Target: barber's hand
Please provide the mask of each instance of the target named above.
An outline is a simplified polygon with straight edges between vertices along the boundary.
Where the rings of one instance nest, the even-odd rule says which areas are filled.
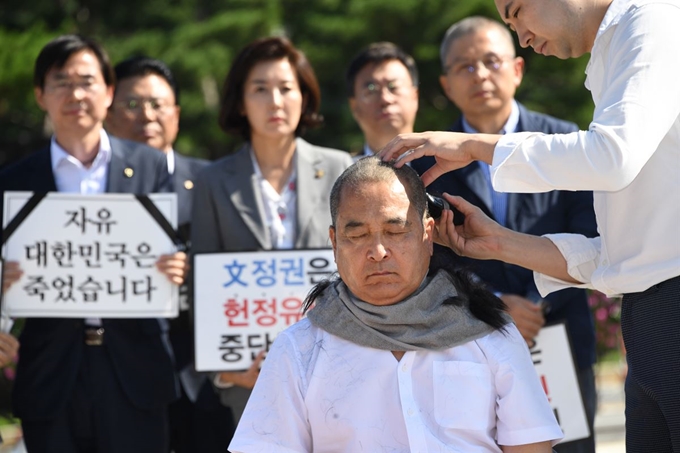
[[[545,320],[541,305],[534,303],[530,300],[518,295],[510,294],[502,294],[500,297],[508,308],[508,312],[513,319],[520,333],[530,347],[534,344],[534,339],[538,334],[540,330],[545,324]]]
[[[424,156],[434,156],[436,163],[420,176],[426,186],[446,172],[467,166],[474,160],[479,160],[492,164],[494,150],[500,136],[487,134],[474,134],[447,132],[425,132],[423,133],[401,134],[389,142],[379,153],[382,160],[387,161],[397,159],[397,166],[399,167],[408,162]]]
[[[454,226],[453,221],[453,211],[444,209],[440,218],[436,224],[434,238],[435,242],[450,248],[459,255],[477,259],[497,259],[499,244],[506,229],[485,215],[480,209],[461,198],[443,194],[445,199],[465,216],[464,225]]]
[[[224,383],[232,383],[237,386],[243,387],[249,389],[253,389],[260,372],[261,363],[264,359],[266,355],[266,351],[261,351],[257,356],[253,363],[248,370],[240,372],[225,372],[219,373],[220,381]]]
[[[0,368],[1,368],[13,362],[17,356],[19,345],[19,343],[15,337],[8,333],[0,332]]]
[[[23,273],[18,262],[12,261],[3,263],[3,279],[2,288],[3,294],[15,283],[20,279]]]
[[[173,283],[179,285],[183,284],[189,267],[187,254],[183,252],[179,252],[172,254],[167,254],[161,255],[156,263],[158,270],[164,274]]]

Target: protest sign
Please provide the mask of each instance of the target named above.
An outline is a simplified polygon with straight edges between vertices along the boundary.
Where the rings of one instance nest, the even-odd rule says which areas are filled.
[[[89,195],[50,192],[46,194],[26,192],[5,192],[3,219],[3,260],[19,262],[23,273],[22,278],[8,290],[3,299],[4,311],[12,317],[78,317],[123,318],[172,317],[178,315],[178,288],[156,269],[155,264],[160,254],[175,253],[176,247],[171,234],[177,223],[176,194],[154,194],[147,197],[128,194],[111,194]]]
[[[542,328],[535,340],[535,344],[531,350],[531,355],[536,371],[556,417],[565,435],[561,442],[567,442],[589,437],[590,433],[580,390],[575,366],[566,329],[564,323],[559,323]]]
[[[195,278],[194,282],[195,358],[197,371],[227,371],[247,369],[260,351],[269,349],[277,334],[300,319],[303,300],[313,286],[336,271],[332,250],[326,249],[311,250],[281,250],[237,253],[197,254],[194,259]]]

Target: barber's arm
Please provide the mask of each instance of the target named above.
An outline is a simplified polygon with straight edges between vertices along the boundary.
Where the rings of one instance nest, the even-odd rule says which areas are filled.
[[[505,453],[552,453],[553,450],[549,441],[545,441],[547,442],[542,442],[530,444],[513,446],[501,446],[502,451]]]
[[[460,211],[465,217],[464,225],[454,226],[453,221],[453,212],[445,209],[436,225],[435,241],[451,248],[459,255],[483,260],[494,259],[517,265],[568,282],[576,284],[581,283],[570,276],[567,270],[567,263],[563,255],[550,239],[516,232],[503,227],[489,218],[477,207],[467,202],[460,197],[455,197],[445,194],[446,200]]]

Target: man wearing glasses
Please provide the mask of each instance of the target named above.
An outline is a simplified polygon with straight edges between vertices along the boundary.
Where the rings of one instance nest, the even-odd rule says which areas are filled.
[[[350,108],[353,116],[364,134],[365,140],[364,148],[358,157],[372,155],[381,149],[398,134],[413,132],[416,114],[418,109],[418,72],[414,59],[393,43],[381,42],[371,44],[354,57],[346,73],[346,86],[348,91]]]
[[[147,144],[160,150],[166,155],[168,171],[171,175],[173,191],[178,194],[178,212],[180,236],[189,246],[193,187],[197,173],[209,163],[205,160],[183,156],[175,151],[173,146],[179,130],[180,104],[179,89],[171,69],[160,60],[139,56],[129,58],[117,64],[114,69],[117,81],[113,102],[109,110],[105,124],[108,131],[115,136]],[[170,438],[170,449],[176,453],[190,453],[196,451],[208,453],[226,451],[230,439],[228,426],[234,423],[230,410],[221,404],[208,379],[193,369],[193,330],[186,297],[181,297],[180,317],[171,322],[170,338],[175,355],[176,367],[181,383],[181,398],[169,406]]]
[[[516,55],[511,34],[501,23],[484,17],[473,16],[454,24],[447,31],[439,50],[443,71],[440,82],[445,94],[460,110],[462,115],[450,129],[455,132],[503,134],[524,131],[551,133],[566,133],[578,130],[576,124],[528,110],[513,98],[522,80],[524,60]],[[461,264],[471,269],[504,301],[520,332],[530,346],[545,322],[566,322],[571,337],[579,379],[591,432],[590,438],[555,446],[558,452],[594,452],[594,440],[592,434],[596,404],[595,382],[593,368],[596,357],[594,327],[584,289],[567,289],[554,293],[543,299],[539,295],[530,270],[498,261],[461,258]],[[579,233],[591,238],[597,235],[591,192],[568,192],[556,191],[534,194],[500,193],[492,189],[488,163],[480,162],[441,176],[428,187],[432,193],[447,193],[460,196],[479,207],[498,222],[513,230],[536,235],[562,232]],[[435,164],[434,157],[423,157],[410,163],[421,174]]]
[[[76,453],[96,451],[102,453],[166,453],[168,449],[167,405],[178,397],[172,357],[167,343],[167,322],[157,319],[120,319],[28,318],[20,337],[19,361],[13,392],[13,413],[20,418],[27,450],[33,453]],[[115,77],[106,52],[98,43],[79,35],[64,35],[51,40],[41,51],[35,63],[34,92],[38,105],[46,112],[54,131],[50,145],[0,172],[0,213],[3,191],[54,191],[85,194],[116,193],[145,194],[168,191],[169,179],[164,156],[153,148],[109,136],[103,129],[103,122],[113,98]],[[184,282],[186,254],[162,255],[156,265],[173,283],[180,285]],[[17,263],[6,263],[2,289],[16,282],[22,274]]]

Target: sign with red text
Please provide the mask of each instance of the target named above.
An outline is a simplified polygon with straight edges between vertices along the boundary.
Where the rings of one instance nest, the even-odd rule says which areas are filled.
[[[177,218],[176,194],[154,194],[147,197],[128,194],[110,194],[88,195],[52,192],[45,194],[36,194],[29,192],[6,192],[4,196],[3,226],[6,239],[2,253],[4,260],[18,262],[23,272],[21,278],[10,287],[3,299],[4,311],[11,317],[62,317],[127,318],[174,317],[178,315],[178,289],[155,267],[160,254],[175,253],[175,243],[157,220],[162,217],[169,228],[176,228]]]
[[[564,433],[564,437],[560,442],[567,442],[589,437],[590,433],[578,381],[577,373],[573,359],[565,324],[561,323],[544,327],[540,331],[530,352],[537,373],[559,424]]]
[[[336,271],[333,253],[330,249],[310,250],[279,250],[237,253],[197,254],[194,258],[194,283],[195,363],[197,371],[234,371],[247,369],[261,350],[269,350],[277,334],[301,319],[303,301],[312,287]]]

